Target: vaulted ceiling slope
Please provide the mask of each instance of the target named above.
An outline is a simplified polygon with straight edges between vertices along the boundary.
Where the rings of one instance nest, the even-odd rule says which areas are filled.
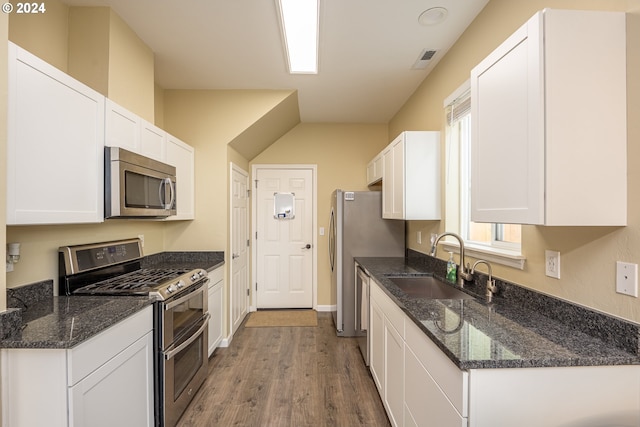
[[[155,53],[155,83],[166,89],[268,89],[297,91],[300,119],[305,122],[387,123],[486,4],[487,0],[321,0],[320,21],[319,73],[315,75],[290,75],[287,69],[275,0],[215,0],[184,2],[160,0],[67,0],[67,4],[75,6],[110,6]],[[421,25],[417,20],[423,11],[436,6],[444,6],[448,11],[445,21],[437,25]],[[425,49],[436,50],[435,54],[424,69],[412,69],[413,65]]]

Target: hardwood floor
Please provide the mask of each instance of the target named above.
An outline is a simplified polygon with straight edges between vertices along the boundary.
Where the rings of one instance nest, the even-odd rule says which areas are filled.
[[[355,426],[386,426],[390,425],[372,378],[364,365],[355,338],[337,338],[330,313],[318,313],[318,327],[239,328],[229,348],[218,348],[210,358],[208,378],[180,420],[178,426]]]

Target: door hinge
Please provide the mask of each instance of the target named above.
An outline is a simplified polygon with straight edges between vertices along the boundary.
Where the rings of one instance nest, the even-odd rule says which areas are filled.
[[[258,186],[258,180],[256,180],[258,179],[254,180],[255,184],[255,187],[257,190]]]
[[[257,293],[258,286],[257,281],[255,284],[255,289]]]
[[[247,289],[247,296],[251,295],[250,294],[250,289]]]
[[[247,193],[246,196],[247,198],[251,198],[250,197],[251,190],[249,188],[246,193]]]
[[[246,244],[247,247],[251,246],[250,245],[250,239],[247,239]]]
[[[255,234],[255,238],[257,241],[258,237],[258,234],[256,230]]]

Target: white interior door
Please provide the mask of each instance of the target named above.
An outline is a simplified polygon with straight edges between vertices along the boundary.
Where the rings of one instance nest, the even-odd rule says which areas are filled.
[[[248,310],[248,301],[249,279],[247,266],[249,242],[248,221],[248,173],[232,163],[231,168],[231,204],[232,208],[231,217],[231,264],[230,275],[231,281],[229,289],[231,290],[230,303],[230,313],[231,335],[235,333],[246,315]]]
[[[314,174],[312,168],[287,168],[277,169],[256,167],[255,171],[256,187],[255,209],[256,227],[256,308],[312,308],[314,303],[313,292],[313,222],[315,209],[314,202]],[[288,193],[292,193],[292,203],[293,211],[290,216],[282,215],[278,218],[275,211],[276,197],[286,199]]]

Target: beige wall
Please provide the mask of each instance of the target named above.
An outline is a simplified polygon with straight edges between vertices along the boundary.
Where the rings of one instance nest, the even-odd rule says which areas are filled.
[[[404,130],[443,130],[443,100],[468,78],[471,69],[515,30],[537,11],[546,8],[621,10],[629,12],[628,19],[628,156],[629,185],[628,210],[629,226],[622,228],[596,227],[547,227],[523,226],[523,253],[527,258],[524,271],[494,265],[494,272],[498,276],[544,293],[635,321],[640,321],[640,300],[615,293],[615,260],[639,263],[640,245],[640,193],[639,188],[640,150],[637,143],[640,138],[640,88],[637,77],[640,73],[640,0],[532,0],[528,1],[492,0],[392,120],[389,125],[389,138]],[[428,241],[418,246],[415,233],[420,230],[425,236],[432,232],[441,232],[447,229],[445,223],[412,221],[408,226],[408,246],[423,253],[428,251]],[[547,278],[544,273],[544,249],[558,250],[561,254],[561,280]]]
[[[110,16],[109,61],[109,86],[108,97],[148,121],[154,124],[154,92],[155,88],[154,79],[154,56],[151,50],[126,24],[115,12],[111,11]]]
[[[105,96],[109,94],[109,45],[110,9],[106,7],[70,7],[69,12],[69,34],[68,47],[69,51],[68,66],[68,74]]]
[[[338,188],[346,190],[367,190],[366,177],[366,164],[389,143],[387,136],[388,131],[386,124],[320,124],[302,123],[289,132],[251,161],[251,165],[260,164],[317,164],[318,184],[317,207],[318,227],[329,228],[329,215],[331,203],[331,193]],[[331,276],[328,257],[327,233],[321,237],[316,229],[318,273],[317,301],[319,305],[336,304],[331,299]]]
[[[9,15],[9,39],[25,49],[61,70],[67,72],[67,62],[68,50],[67,46],[68,34],[68,13],[69,7],[57,0],[47,0],[46,5],[46,12],[41,14],[21,14],[13,13]]]

